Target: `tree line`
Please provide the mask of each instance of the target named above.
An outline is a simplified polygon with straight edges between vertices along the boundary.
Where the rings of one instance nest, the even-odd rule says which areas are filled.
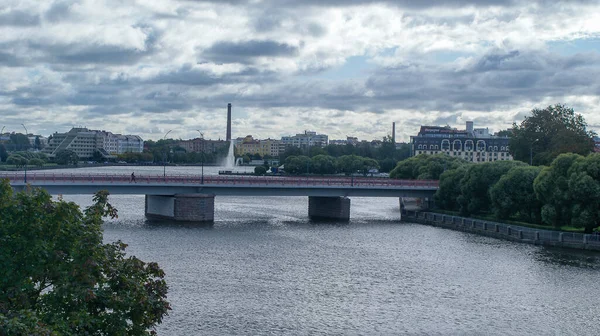
[[[289,156],[285,159],[284,166],[285,172],[292,175],[313,174],[336,174],[341,173],[348,175],[359,173],[366,176],[371,169],[379,169],[379,165],[378,161],[373,159],[354,155],[346,155],[336,158],[332,156],[320,154],[313,157],[303,156]]]
[[[432,155],[423,154],[400,163],[389,175],[394,178],[405,179],[439,179],[439,188],[434,197],[435,203],[440,209],[458,212],[461,216],[482,215],[490,215],[501,220],[514,220],[557,228],[567,226],[584,229],[587,234],[600,226],[600,153],[595,153],[584,156],[572,153],[559,154],[548,166],[531,166],[519,161],[500,161],[481,163],[474,163],[450,157],[444,154]]]

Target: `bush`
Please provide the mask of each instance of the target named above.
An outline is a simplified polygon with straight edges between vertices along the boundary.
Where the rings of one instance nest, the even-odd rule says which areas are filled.
[[[262,175],[266,174],[267,170],[264,166],[256,166],[254,170],[255,175]]]

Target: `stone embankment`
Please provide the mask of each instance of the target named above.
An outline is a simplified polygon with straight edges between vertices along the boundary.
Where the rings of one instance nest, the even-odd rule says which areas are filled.
[[[406,210],[402,215],[402,221],[412,222],[478,234],[491,237],[524,243],[547,246],[551,246],[600,251],[600,235],[594,234],[569,233],[565,232],[537,229],[494,222],[428,212]]]

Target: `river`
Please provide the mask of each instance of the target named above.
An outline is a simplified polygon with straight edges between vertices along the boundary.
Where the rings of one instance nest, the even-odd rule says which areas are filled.
[[[600,317],[597,310],[600,293],[600,254],[515,243],[446,229],[399,222],[398,200],[393,198],[351,198],[351,222],[320,224],[307,220],[307,197],[216,197],[215,202],[215,223],[210,226],[185,225],[174,223],[147,223],[144,218],[144,196],[116,195],[109,199],[119,210],[119,218],[103,225],[105,242],[121,240],[129,245],[127,252],[147,261],[157,261],[165,271],[170,290],[168,297],[173,309],[156,331],[161,335],[546,335],[600,335]],[[93,172],[127,174],[162,174],[164,167],[104,167],[89,169],[50,171],[81,173]],[[200,167],[167,167],[167,174],[200,174]],[[91,195],[63,197],[85,206],[91,204]],[[205,167],[205,174],[216,174],[217,167]]]

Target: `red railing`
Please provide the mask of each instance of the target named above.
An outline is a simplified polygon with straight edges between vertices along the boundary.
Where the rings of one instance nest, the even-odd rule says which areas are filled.
[[[27,182],[33,185],[40,183],[72,184],[89,183],[101,185],[129,183],[146,184],[188,184],[201,185],[202,181],[206,185],[239,185],[262,186],[317,187],[354,187],[401,187],[424,188],[438,188],[439,182],[434,180],[400,180],[384,178],[354,177],[305,177],[283,176],[243,176],[209,175],[202,176],[198,175],[142,175],[136,176],[136,181],[132,182],[129,175],[107,174],[67,174],[45,173],[27,173]],[[0,173],[0,179],[7,178],[14,182],[21,182],[25,180],[25,173]]]

